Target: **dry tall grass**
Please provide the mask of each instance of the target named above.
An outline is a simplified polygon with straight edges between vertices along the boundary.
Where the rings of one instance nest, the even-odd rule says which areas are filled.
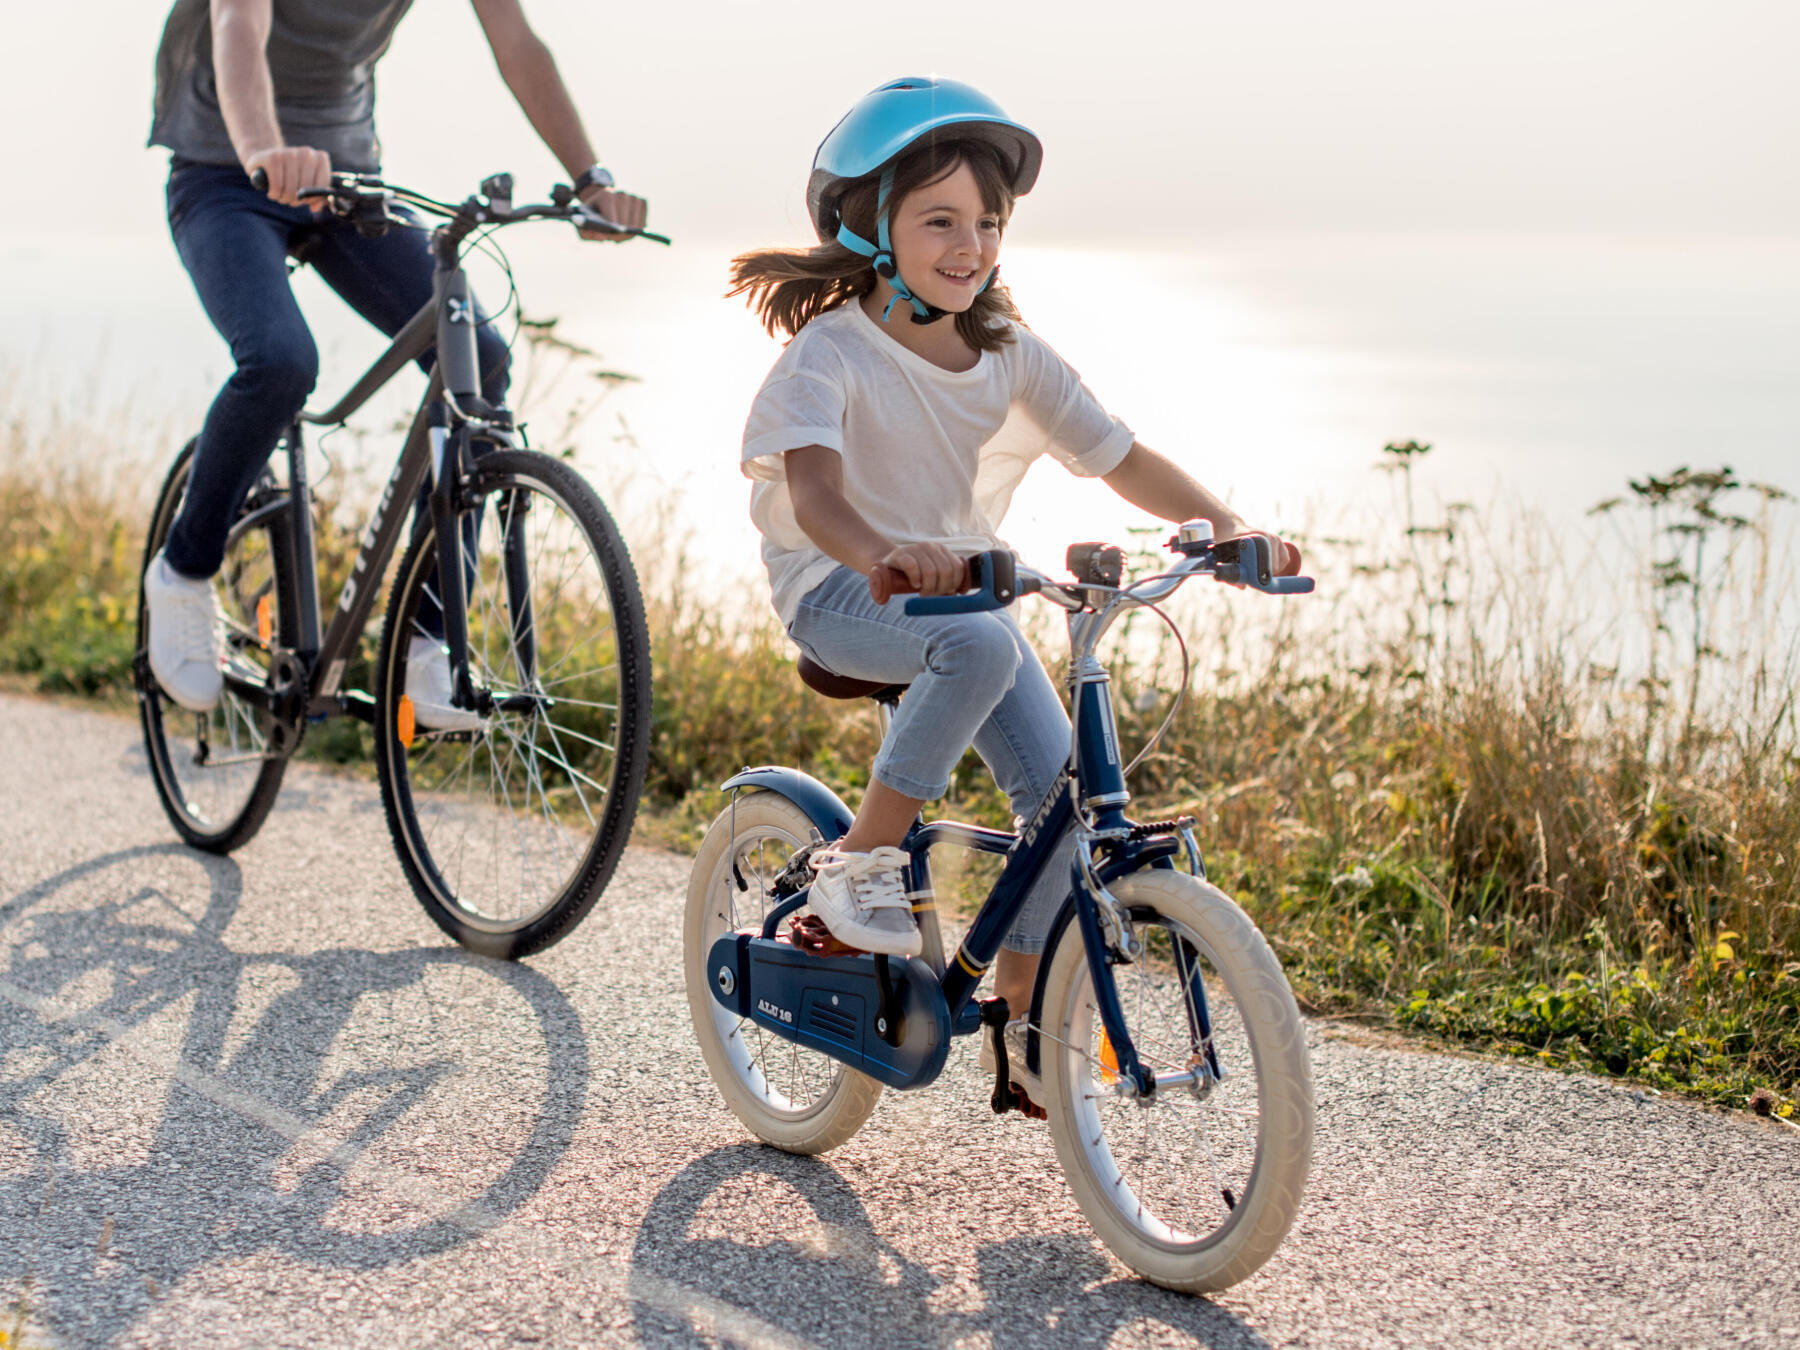
[[[1800,674],[1793,513],[1781,494],[1714,473],[1645,478],[1576,542],[1529,521],[1449,509],[1426,521],[1412,499],[1410,465],[1426,447],[1394,446],[1399,525],[1381,539],[1307,539],[1320,594],[1292,602],[1194,585],[1176,610],[1195,657],[1188,698],[1131,783],[1141,815],[1195,814],[1213,875],[1257,914],[1307,1003],[1734,1100],[1765,1088],[1789,1111],[1800,1088]],[[635,538],[651,619],[657,709],[646,819],[656,837],[680,845],[719,807],[716,784],[749,762],[802,765],[856,800],[876,748],[872,713],[810,695],[793,675],[792,654],[753,582],[736,603],[695,597],[666,527]],[[130,444],[121,425],[27,424],[8,421],[0,463],[0,666],[53,691],[126,693],[142,521],[172,439],[109,473],[96,444]],[[1116,698],[1133,752],[1161,721],[1179,673],[1175,649],[1143,615],[1115,643]],[[1001,821],[1007,810],[971,756],[943,811]],[[320,533],[327,569],[341,571],[351,552],[346,513]],[[337,759],[356,756],[354,728],[308,743]],[[1054,662],[1061,635],[1042,627],[1042,648]]]

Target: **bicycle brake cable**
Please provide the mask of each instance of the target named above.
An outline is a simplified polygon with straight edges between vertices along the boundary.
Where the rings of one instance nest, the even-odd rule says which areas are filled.
[[[1182,659],[1182,676],[1176,695],[1168,712],[1154,734],[1124,768],[1123,776],[1128,778],[1131,773],[1146,757],[1170,728],[1185,699],[1191,671],[1191,663],[1185,638],[1174,620],[1157,604],[1144,600],[1134,600],[1138,604],[1152,611],[1166,624],[1176,640]]]

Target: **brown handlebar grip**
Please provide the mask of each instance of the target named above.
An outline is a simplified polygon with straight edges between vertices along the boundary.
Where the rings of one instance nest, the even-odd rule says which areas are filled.
[[[884,564],[876,564],[869,573],[869,583],[871,599],[875,604],[885,604],[895,594],[912,593],[915,589],[903,571]]]
[[[870,598],[877,604],[885,604],[894,595],[917,593],[917,589],[907,577],[903,571],[885,564],[876,564],[869,573]],[[963,560],[964,565],[963,590],[974,589],[974,559],[968,558]]]

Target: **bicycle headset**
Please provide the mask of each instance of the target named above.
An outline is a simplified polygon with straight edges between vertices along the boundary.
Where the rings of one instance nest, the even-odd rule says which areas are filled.
[[[912,305],[914,323],[931,323],[947,312],[918,299],[899,275],[890,240],[888,203],[898,158],[919,141],[953,129],[962,138],[982,140],[996,147],[1011,171],[1014,196],[1023,196],[1034,186],[1042,161],[1042,144],[1032,131],[1007,116],[997,103],[966,83],[934,77],[904,77],[880,86],[859,100],[824,139],[815,154],[807,192],[808,211],[821,242],[835,241],[870,260],[875,272],[889,281],[896,294],[881,316],[886,323],[896,302],[904,299]],[[846,187],[877,172],[881,173],[876,210],[876,241],[865,240],[841,220],[840,203]],[[998,272],[995,268],[976,294],[986,290]]]

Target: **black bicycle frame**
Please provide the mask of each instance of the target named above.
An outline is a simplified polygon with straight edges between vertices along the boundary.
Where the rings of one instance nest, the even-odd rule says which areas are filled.
[[[404,325],[381,356],[336,404],[320,414],[301,413],[287,433],[288,485],[285,494],[236,524],[238,532],[263,522],[271,511],[287,510],[287,538],[296,589],[296,654],[309,682],[303,711],[313,717],[348,711],[371,716],[367,698],[340,693],[342,678],[374,605],[377,586],[399,545],[407,514],[429,476],[432,482],[431,511],[438,530],[440,602],[460,696],[471,698],[466,646],[465,582],[459,556],[460,532],[452,526],[460,471],[471,463],[469,416],[504,421],[505,413],[481,401],[475,332],[478,320],[457,247],[467,231],[445,226],[433,231],[434,297]],[[335,425],[348,419],[402,369],[436,347],[435,366],[396,463],[372,515],[328,626],[322,634],[316,547],[301,424]],[[266,683],[227,671],[227,682],[240,697],[260,706],[270,705],[273,693]],[[516,566],[508,546],[509,590],[524,584]],[[529,624],[528,608],[520,608],[513,625]],[[516,531],[509,515],[508,544]]]

